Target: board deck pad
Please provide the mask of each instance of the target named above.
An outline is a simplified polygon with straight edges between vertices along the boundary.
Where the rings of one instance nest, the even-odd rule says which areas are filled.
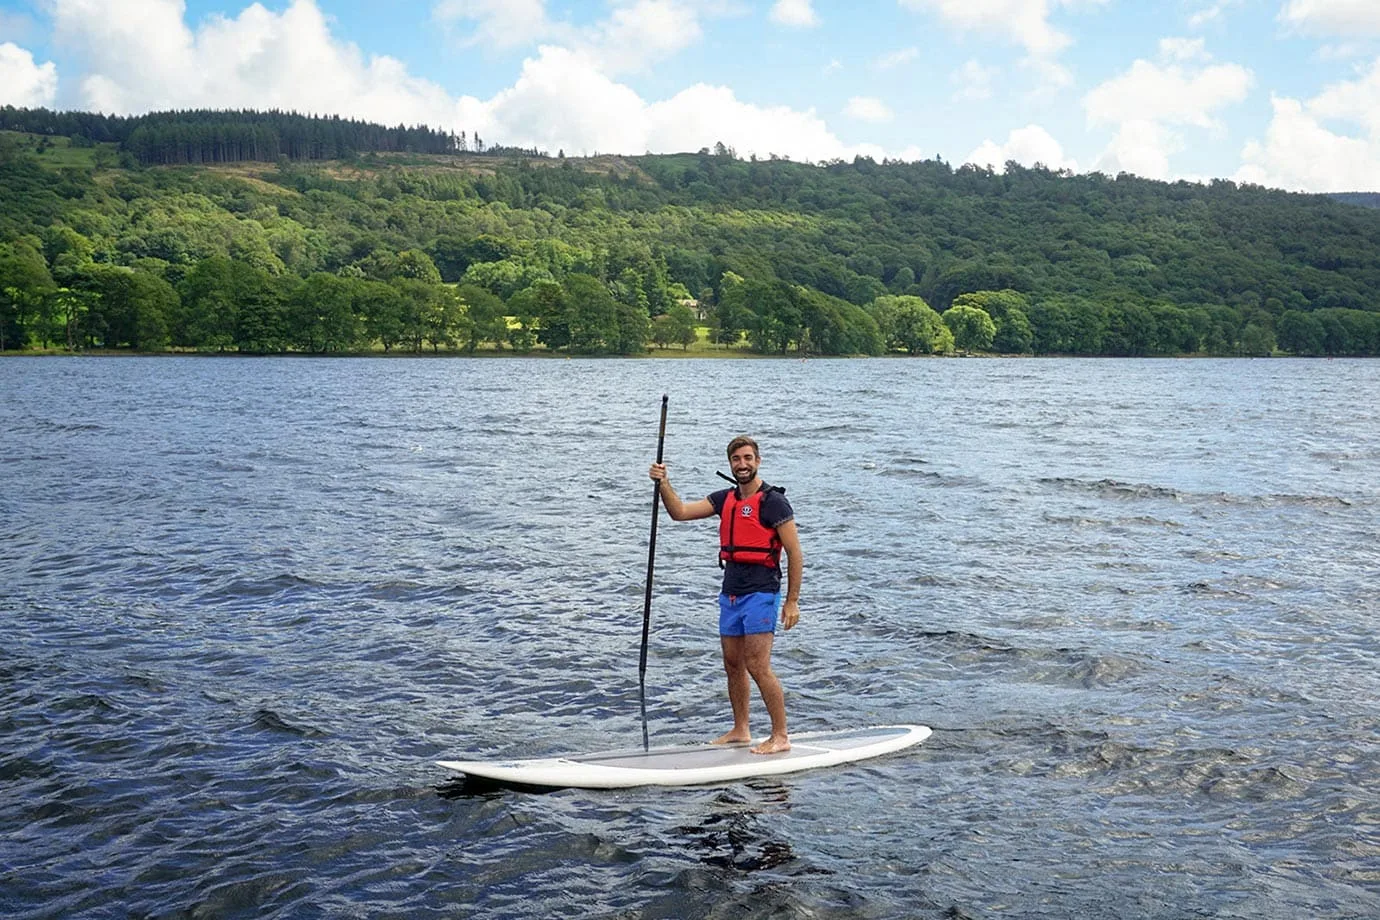
[[[510,784],[555,788],[622,788],[650,785],[675,786],[724,782],[753,777],[777,775],[869,759],[919,744],[931,734],[930,727],[914,725],[897,725],[835,731],[806,732],[792,735],[790,751],[768,755],[753,754],[750,749],[757,742],[722,745],[700,744],[582,754],[537,759],[485,761],[438,761],[439,765],[472,777]]]

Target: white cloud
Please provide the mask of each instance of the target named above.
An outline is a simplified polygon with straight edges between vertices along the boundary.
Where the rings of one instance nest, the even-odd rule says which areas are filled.
[[[793,27],[812,27],[818,25],[819,19],[812,5],[812,0],[776,0],[769,15],[772,21],[782,25]]]
[[[1022,46],[1033,54],[1054,54],[1065,48],[1071,41],[1067,35],[1054,28],[1048,21],[1051,0],[899,0],[901,6],[912,10],[933,12],[956,29],[995,35]]]
[[[1198,29],[1212,23],[1221,21],[1229,8],[1240,4],[1243,0],[1217,0],[1209,5],[1198,10],[1190,15],[1188,19],[1189,28]]]
[[[1380,5],[1373,0],[1290,0],[1278,15],[1281,21],[1302,31],[1315,34],[1329,34],[1353,37],[1359,34],[1380,35]]]
[[[887,53],[876,59],[873,66],[879,70],[889,70],[897,68],[916,60],[920,53],[917,47],[912,46]]]
[[[310,113],[351,115],[390,124],[421,123],[450,126],[457,121],[456,104],[437,84],[411,76],[401,62],[386,56],[364,57],[356,46],[335,39],[313,0],[296,0],[279,15],[256,3],[244,9],[238,18],[212,17],[194,32],[182,21],[185,11],[182,0],[52,0],[56,38],[82,52],[88,70],[81,84],[82,107],[97,111],[120,113],[196,107],[222,108],[293,109]]]
[[[688,5],[670,0],[639,0],[633,4],[616,8],[607,21],[593,28],[583,41],[577,41],[605,71],[612,74],[643,69],[659,60],[669,57],[700,40],[702,33],[696,12]]]
[[[1239,181],[1289,189],[1318,192],[1372,190],[1380,170],[1380,145],[1374,141],[1344,136],[1328,130],[1295,99],[1272,98],[1273,117],[1264,141],[1247,142],[1242,154],[1244,164],[1235,177]]]
[[[24,108],[52,107],[57,91],[58,78],[56,65],[52,61],[37,65],[31,52],[12,43],[6,42],[0,45],[0,105],[11,105]]]
[[[696,149],[721,139],[741,156],[788,155],[795,159],[816,160],[851,157],[857,153],[877,155],[875,148],[845,146],[812,110],[801,112],[785,107],[762,107],[738,101],[730,88],[698,84],[665,101],[647,106],[648,142],[645,149],[664,151]]]
[[[993,93],[992,84],[999,72],[997,68],[987,67],[975,59],[970,59],[950,75],[949,81],[958,87],[953,97],[962,100],[979,101],[991,98]]]
[[[1072,85],[1074,80],[1069,70],[1051,57],[1034,55],[1029,55],[1019,61],[1020,68],[1034,75],[1034,80],[1029,90],[1029,95],[1036,97],[1049,97],[1057,95],[1060,91]]]
[[[1334,84],[1306,103],[1283,97],[1272,97],[1273,115],[1263,140],[1251,140],[1242,151],[1243,164],[1236,177],[1241,181],[1314,192],[1374,190],[1380,171],[1380,58],[1356,80]],[[1328,127],[1328,122],[1341,122],[1361,129],[1354,137]]]
[[[432,17],[445,25],[462,21],[472,21],[476,23],[474,30],[465,40],[466,44],[504,49],[524,46],[551,37],[559,30],[547,16],[544,0],[440,0],[433,8]]]
[[[1205,51],[1205,39],[1195,39],[1168,37],[1159,41],[1159,51],[1162,59],[1186,63],[1198,60],[1210,60],[1210,55]]]
[[[1184,148],[1181,136],[1156,121],[1148,119],[1135,119],[1123,122],[1110,143],[1100,156],[1096,165],[1099,170],[1112,174],[1126,172],[1153,179],[1170,179],[1170,157]]]
[[[1177,127],[1194,127],[1220,135],[1225,129],[1218,115],[1219,110],[1245,99],[1255,80],[1252,72],[1236,64],[1212,64],[1200,41],[1167,38],[1160,43],[1161,62],[1135,60],[1127,71],[1101,84],[1083,97],[1083,105],[1090,125],[1114,125],[1114,137],[1098,159],[1096,168],[1109,172],[1130,172],[1151,178],[1170,178],[1170,157],[1184,149],[1184,140]]]
[[[608,77],[585,54],[553,46],[542,46],[536,58],[527,59],[515,84],[475,107],[476,120],[490,139],[518,146],[534,146],[552,151],[563,149],[569,154],[592,154],[596,152],[639,152],[648,148],[644,125],[645,105],[634,91]]]
[[[1220,3],[1215,5],[1205,8],[1196,12],[1189,17],[1188,23],[1191,28],[1197,29],[1202,27],[1221,18],[1224,9]]]
[[[1318,46],[1317,55],[1320,61],[1346,61],[1366,56],[1370,50],[1368,41],[1345,41],[1338,43],[1329,43]]]
[[[423,124],[482,136],[488,142],[576,154],[692,151],[722,140],[743,156],[785,155],[798,160],[897,156],[874,145],[843,143],[813,109],[760,106],[741,101],[729,87],[697,84],[663,99],[646,99],[615,76],[594,49],[615,40],[643,41],[646,47],[677,48],[697,20],[680,18],[690,5],[664,2],[623,3],[594,28],[582,28],[579,45],[542,44],[526,59],[514,84],[486,99],[453,95],[437,84],[412,74],[403,62],[387,56],[370,56],[332,33],[331,24],[312,0],[295,0],[278,13],[254,3],[234,17],[213,17],[189,28],[182,0],[50,0],[56,40],[73,49],[87,65],[81,77],[82,108],[123,113],[184,108],[278,108],[317,114],[339,114],[390,124]],[[700,4],[700,11],[732,11],[736,8]],[[882,109],[862,107],[857,112],[877,116]],[[920,152],[908,149],[899,155],[919,159]]]
[[[1380,57],[1372,62],[1370,69],[1356,80],[1339,82],[1328,86],[1308,104],[1309,111],[1319,118],[1348,121],[1362,126],[1372,139],[1380,140]]]
[[[108,5],[100,0],[54,0],[52,12],[57,39],[78,47],[83,53],[91,73],[82,82],[85,109],[124,114],[138,109],[143,101],[124,97],[120,90],[121,83],[151,87],[167,84],[168,103],[181,102],[184,91],[201,87],[191,54],[191,36],[182,23],[183,4],[177,0],[113,0]],[[122,80],[102,75],[119,72]]]
[[[1198,70],[1187,69],[1176,63],[1162,65],[1137,59],[1124,74],[1111,79],[1092,90],[1084,98],[1083,103],[1090,122],[1118,124],[1131,120],[1149,120],[1211,128],[1219,125],[1212,113],[1223,106],[1244,100],[1253,82],[1253,75],[1246,68],[1232,64],[1211,65]]]
[[[1077,162],[1065,156],[1062,146],[1042,127],[1032,124],[1011,131],[1004,143],[1000,145],[988,139],[966,157],[964,162],[995,169],[1001,172],[1008,161],[1014,161],[1023,165],[1032,166],[1038,163],[1052,169],[1068,169],[1077,171]]]
[[[742,102],[729,87],[696,84],[664,100],[647,102],[626,86],[606,76],[586,54],[552,46],[543,46],[537,55],[524,63],[522,74],[514,85],[487,102],[476,102],[472,120],[487,137],[517,146],[533,146],[552,152],[563,148],[567,154],[622,153],[693,151],[722,141],[743,157],[780,155],[799,160],[820,161],[864,155],[880,159],[891,154],[873,145],[845,145],[813,110],[800,111],[784,107],[765,107]],[[916,151],[904,152],[916,159]]]
[[[729,9],[686,0],[615,0],[606,19],[581,27],[550,19],[543,0],[440,0],[433,9],[433,18],[444,24],[473,23],[473,31],[463,39],[465,45],[509,49],[540,43],[556,44],[586,53],[609,74],[643,70],[702,39],[701,15],[729,13]],[[809,0],[796,0],[785,5],[810,11]]]
[[[845,115],[856,119],[873,123],[882,123],[892,120],[893,114],[890,109],[880,100],[874,97],[855,96],[849,99],[844,111]]]

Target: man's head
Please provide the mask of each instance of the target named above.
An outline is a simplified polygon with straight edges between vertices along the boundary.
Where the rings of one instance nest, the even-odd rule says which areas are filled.
[[[734,479],[741,484],[750,483],[757,475],[760,459],[758,446],[754,439],[744,435],[740,435],[729,442],[727,449],[727,456]]]

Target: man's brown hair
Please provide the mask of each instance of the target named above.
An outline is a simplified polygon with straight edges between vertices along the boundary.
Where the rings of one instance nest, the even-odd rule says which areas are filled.
[[[742,447],[747,446],[751,447],[756,457],[760,458],[760,451],[756,441],[750,437],[743,434],[732,439],[729,443],[727,449],[727,455],[730,460],[735,452]]]

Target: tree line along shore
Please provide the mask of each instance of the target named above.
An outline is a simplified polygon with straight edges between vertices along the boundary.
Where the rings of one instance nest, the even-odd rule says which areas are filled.
[[[1009,163],[1000,171],[930,161],[797,163],[781,158],[740,158],[721,144],[688,154],[576,157],[485,145],[476,137],[277,113],[167,113],[128,119],[0,108],[0,351],[172,351],[335,354],[386,353],[878,355],[972,353],[1102,355],[1374,355],[1380,353],[1380,215],[1371,196],[1302,195],[1226,182],[1164,184],[1131,176],[1079,175]]]

